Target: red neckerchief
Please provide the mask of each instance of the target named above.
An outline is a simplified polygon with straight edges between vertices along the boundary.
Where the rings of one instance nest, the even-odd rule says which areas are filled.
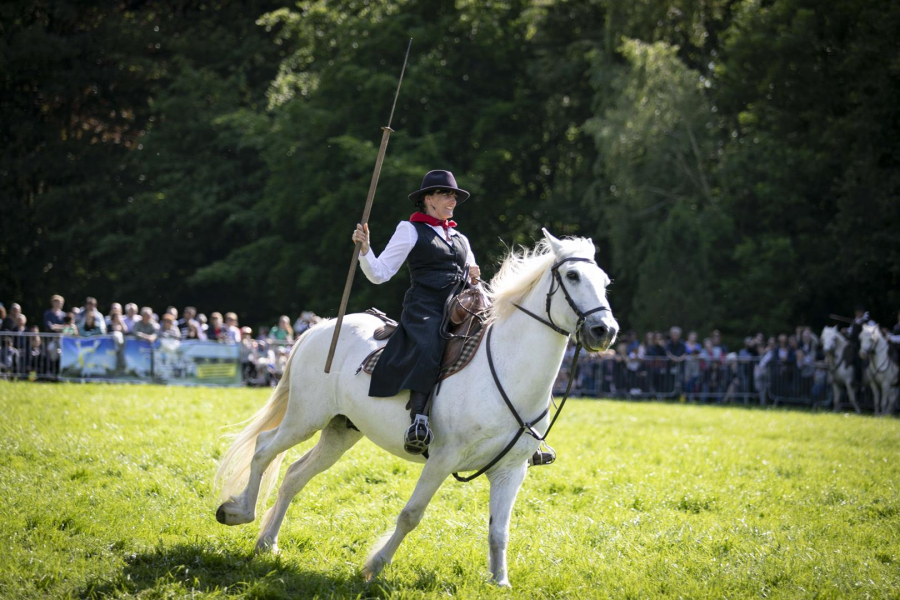
[[[434,226],[439,226],[443,228],[445,233],[445,236],[449,238],[449,228],[455,228],[458,224],[452,220],[441,220],[427,214],[420,212],[416,212],[411,215],[409,220],[412,222],[422,222]]]

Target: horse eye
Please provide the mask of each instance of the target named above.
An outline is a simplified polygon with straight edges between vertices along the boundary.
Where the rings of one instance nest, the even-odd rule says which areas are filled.
[[[579,281],[579,277],[578,273],[573,271],[569,271],[566,275],[566,278],[571,281],[575,282]]]

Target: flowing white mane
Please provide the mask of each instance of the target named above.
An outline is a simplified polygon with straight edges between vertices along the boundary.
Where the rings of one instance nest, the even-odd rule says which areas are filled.
[[[519,251],[511,250],[501,264],[500,268],[487,287],[487,293],[492,303],[490,318],[495,319],[506,318],[514,310],[513,303],[520,303],[541,279],[554,262],[570,256],[579,255],[594,258],[595,248],[591,240],[584,238],[568,238],[560,240],[562,251],[559,255],[555,255],[548,239],[541,239],[533,249],[522,247]]]

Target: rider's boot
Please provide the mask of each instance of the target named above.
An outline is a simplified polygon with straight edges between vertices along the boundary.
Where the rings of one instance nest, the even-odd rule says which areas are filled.
[[[412,423],[405,433],[404,442],[404,448],[408,453],[416,455],[422,454],[427,451],[429,445],[433,440],[433,436],[428,424],[428,416],[424,414],[429,396],[429,392],[410,391],[410,398],[409,405],[412,421]]]
[[[528,461],[529,465],[533,466],[548,465],[552,463],[556,460],[556,453],[554,449],[545,443],[542,443],[540,447],[539,447]]]

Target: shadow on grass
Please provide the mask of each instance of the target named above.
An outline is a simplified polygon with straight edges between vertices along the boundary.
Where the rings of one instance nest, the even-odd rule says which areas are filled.
[[[94,579],[76,593],[79,598],[105,598],[126,595],[147,595],[155,597],[190,595],[192,591],[223,596],[236,596],[261,599],[299,598],[316,596],[383,597],[390,595],[389,585],[384,582],[376,582],[367,586],[358,573],[344,575],[311,570],[302,570],[278,557],[258,556],[247,553],[236,553],[209,545],[180,544],[176,546],[159,548],[143,553],[126,555],[124,568],[118,573]]]

